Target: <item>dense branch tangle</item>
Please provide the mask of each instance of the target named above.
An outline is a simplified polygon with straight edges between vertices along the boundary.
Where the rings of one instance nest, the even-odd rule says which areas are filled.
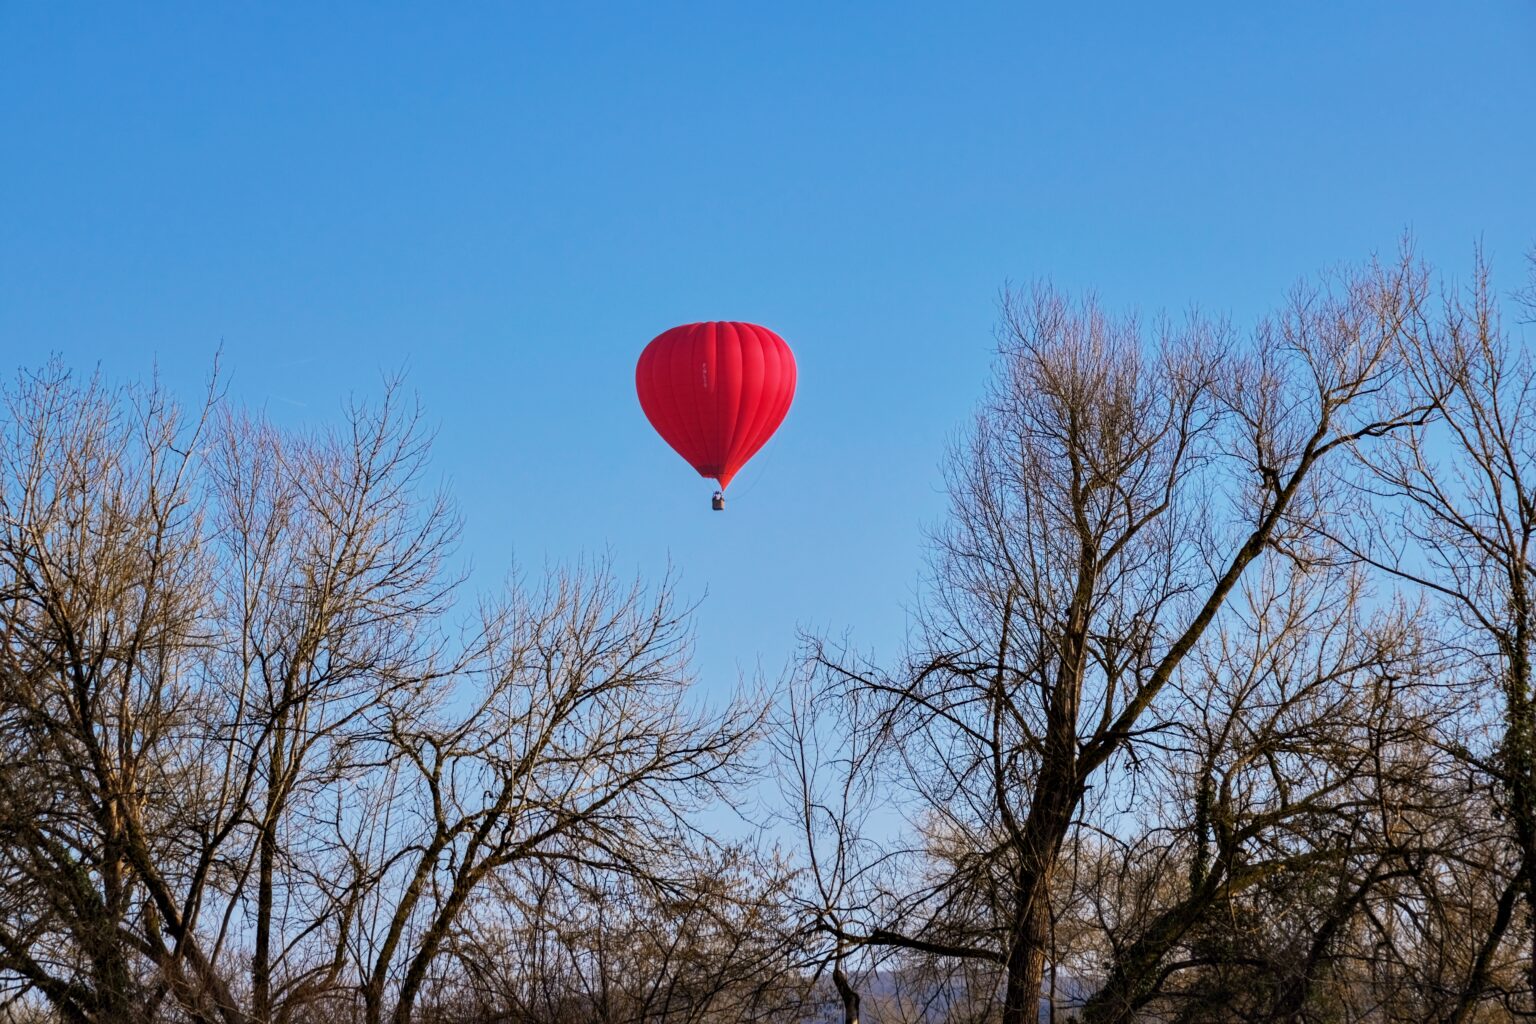
[[[0,467],[0,986],[23,1007],[40,998],[65,1021],[120,1022],[178,1019],[235,1024],[345,1018],[406,1021],[452,951],[464,921],[505,916],[529,871],[655,881],[690,877],[689,857],[712,846],[688,825],[688,815],[729,781],[762,713],[733,704],[711,712],[688,698],[687,623],[668,590],[621,584],[604,565],[553,572],[538,586],[515,585],[466,623],[449,615],[460,581],[444,570],[458,524],[446,500],[423,487],[427,443],[417,415],[392,387],[376,408],[353,407],[339,432],[290,432],[214,400],[185,416],[157,388],[117,391],[53,368],[21,378],[8,395]]]
[[[1225,325],[1196,318],[1147,331],[1133,318],[1112,318],[1092,301],[1073,303],[1049,287],[1005,298],[998,372],[968,440],[950,459],[951,514],[936,536],[932,578],[910,658],[897,674],[861,665],[813,640],[810,660],[832,683],[877,697],[876,727],[889,744],[888,770],[921,804],[922,855],[941,865],[907,892],[886,892],[889,923],[843,939],[1001,964],[1004,1021],[1032,1021],[1053,934],[1052,896],[1063,859],[1093,803],[1127,798],[1141,747],[1167,735],[1177,711],[1160,703],[1252,571],[1273,559],[1306,560],[1315,522],[1331,509],[1326,469],[1358,446],[1426,419],[1427,402],[1401,399],[1399,344],[1422,281],[1407,262],[1340,279],[1328,290],[1302,290],[1245,344]]]

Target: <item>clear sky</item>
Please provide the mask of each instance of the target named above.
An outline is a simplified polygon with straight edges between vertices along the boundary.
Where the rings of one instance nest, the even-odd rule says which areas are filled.
[[[1144,311],[1197,305],[1251,319],[1303,273],[1387,249],[1409,228],[1432,260],[1464,264],[1478,238],[1511,284],[1536,233],[1536,2],[1117,4],[346,4],[66,4],[0,0],[0,352],[8,369],[53,354],[121,380],[152,369],[191,398],[221,345],[231,394],[293,424],[333,419],[344,396],[376,394],[381,373],[404,368],[438,430],[437,465],[462,506],[478,584],[495,585],[514,556],[527,567],[607,550],[623,570],[656,573],[670,558],[700,609],[699,663],[713,687],[785,664],[797,625],[838,629],[892,652],[917,589],[924,528],[942,513],[938,461],[984,385],[999,288],[1041,277]],[[780,435],[736,480],[727,514],[709,512],[710,487],[649,431],[633,395],[633,362],[648,339],[673,323],[746,319],[777,329],[797,352],[801,390]]]

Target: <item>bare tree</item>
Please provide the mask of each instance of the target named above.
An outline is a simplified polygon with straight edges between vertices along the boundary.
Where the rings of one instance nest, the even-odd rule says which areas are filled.
[[[692,814],[732,781],[763,714],[740,702],[713,710],[690,703],[687,619],[669,589],[620,584],[606,566],[554,572],[537,588],[516,583],[466,624],[453,616],[459,580],[443,570],[457,522],[446,500],[424,487],[426,437],[393,388],[378,407],[352,407],[340,432],[297,433],[209,402],[185,418],[158,388],[115,390],[52,366],[9,391],[0,461],[0,983],[17,1007],[40,997],[65,1021],[301,1022],[319,1019],[409,1020],[470,916],[534,866],[608,872],[639,886],[661,864],[649,851],[693,848]]]
[[[206,425],[206,415],[185,420],[156,387],[116,396],[96,380],[79,386],[57,365],[23,379],[7,395],[6,439],[0,454],[0,652],[5,764],[0,767],[0,815],[7,886],[0,929],[5,971],[20,989],[41,992],[65,1020],[149,1020],[169,993],[197,1019],[238,1019],[234,997],[196,928],[196,913],[177,889],[183,839],[174,826],[193,798],[200,698],[188,681],[210,659],[210,568],[202,540],[203,517],[188,455]]]
[[[1108,972],[1082,1011],[1089,1021],[1131,1021],[1152,1008],[1173,1008],[1195,1020],[1200,1007],[1259,1020],[1297,1020],[1336,982],[1347,990],[1359,979],[1339,965],[1393,947],[1376,926],[1397,917],[1390,904],[1434,882],[1451,854],[1444,827],[1459,825],[1464,792],[1440,781],[1455,762],[1431,743],[1450,715],[1411,610],[1390,605],[1368,614],[1359,570],[1320,559],[1270,559],[1241,587],[1241,592],[1169,686],[1183,710],[1149,745],[1141,774],[1145,791],[1133,824],[1099,840],[1095,868],[1080,883],[1102,929]]]
[[[785,870],[740,847],[712,853],[691,849],[668,870],[656,862],[648,876],[544,865],[520,876],[476,922],[475,933],[456,940],[453,966],[460,969],[446,982],[466,1020],[512,1019],[533,1024],[592,1021],[608,1024],[697,1024],[785,1019],[800,1003],[805,985],[782,938],[786,931]]]
[[[1372,476],[1362,489],[1372,504],[1374,529],[1339,530],[1344,542],[1362,559],[1434,597],[1445,617],[1448,647],[1464,655],[1467,680],[1474,692],[1497,702],[1501,723],[1491,744],[1484,741],[1483,718],[1472,718],[1452,741],[1457,752],[1495,786],[1510,860],[1494,868],[1505,880],[1498,908],[1481,938],[1459,1001],[1446,1020],[1466,1021],[1484,999],[1501,994],[1493,976],[1517,894],[1525,909],[1525,1012],[1536,983],[1536,679],[1532,668],[1536,645],[1536,369],[1528,349],[1514,345],[1501,323],[1487,265],[1479,258],[1473,280],[1464,292],[1451,291],[1437,309],[1426,299],[1412,306],[1413,328],[1400,339],[1409,388],[1433,401],[1434,420],[1400,433],[1365,457]],[[1536,317],[1536,299],[1526,291],[1522,307]]]
[[[665,586],[653,597],[638,584],[622,587],[607,570],[553,576],[540,591],[486,610],[484,661],[474,669],[478,687],[466,712],[424,703],[399,709],[391,725],[386,828],[356,855],[376,865],[381,881],[366,909],[354,955],[363,985],[365,1020],[404,1023],[457,923],[473,900],[498,873],[527,863],[564,864],[643,874],[650,850],[678,848],[692,831],[688,815],[728,782],[762,717],[742,702],[715,713],[690,708],[687,699],[687,629]]]
[[[781,718],[773,740],[779,766],[782,810],[775,823],[793,834],[797,853],[805,865],[790,895],[797,922],[796,937],[812,970],[812,986],[829,972],[845,1024],[859,1024],[861,1017],[858,971],[851,966],[857,954],[869,961],[871,950],[855,947],[845,936],[872,927],[870,899],[884,855],[869,833],[879,799],[871,732],[862,727],[864,696],[835,687],[818,689],[815,672],[793,679],[782,702]]]
[[[816,646],[811,659],[886,704],[878,722],[897,752],[900,779],[924,805],[927,846],[971,851],[908,892],[885,926],[846,939],[995,964],[1002,972],[1004,1022],[1019,1024],[1034,1017],[1051,940],[1051,897],[1062,855],[1092,785],[1113,786],[1118,764],[1135,762],[1138,741],[1166,728],[1159,698],[1221,612],[1250,565],[1294,545],[1329,502],[1320,468],[1358,444],[1425,418],[1423,407],[1388,402],[1403,316],[1423,283],[1407,264],[1347,276],[1333,291],[1300,290],[1282,314],[1261,326],[1247,355],[1240,353],[1224,328],[1194,319],[1181,329],[1165,324],[1149,344],[1134,320],[1114,320],[1091,302],[1075,305],[1049,289],[1006,300],[999,373],[968,445],[952,460],[950,521],[936,539],[934,578],[913,653],[901,671],[889,675]],[[977,899],[987,902],[992,927],[971,929]]]
[[[447,655],[439,623],[459,580],[443,575],[443,560],[458,526],[445,498],[420,494],[427,449],[418,413],[401,407],[397,386],[391,385],[377,410],[353,406],[343,432],[298,437],[239,412],[223,413],[207,465],[215,511],[213,538],[220,548],[223,649],[207,686],[225,708],[218,732],[227,738],[218,800],[244,813],[241,861],[231,892],[252,900],[251,1013],[258,1021],[285,1020],[309,999],[331,992],[340,977],[359,895],[342,840],[349,826],[365,814],[352,797],[379,753],[391,708],[418,700],[423,687],[442,684],[458,668]],[[219,937],[226,936],[237,902],[225,906]],[[313,956],[322,935],[330,953]]]

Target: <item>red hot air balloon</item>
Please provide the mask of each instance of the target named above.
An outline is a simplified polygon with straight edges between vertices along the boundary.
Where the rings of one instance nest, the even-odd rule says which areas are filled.
[[[636,369],[636,388],[643,411],[660,436],[704,477],[716,479],[720,488],[713,500],[715,510],[723,509],[723,492],[739,469],[771,438],[790,408],[796,385],[796,365],[790,348],[777,334],[761,326],[738,322],[707,322],[677,326],[655,337],[640,354]]]

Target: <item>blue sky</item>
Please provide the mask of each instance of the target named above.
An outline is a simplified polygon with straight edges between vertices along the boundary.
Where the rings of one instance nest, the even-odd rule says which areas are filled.
[[[376,394],[382,373],[404,368],[438,430],[437,465],[468,518],[464,549],[482,586],[495,586],[514,557],[527,567],[607,550],[623,570],[656,574],[670,559],[699,610],[699,663],[712,689],[785,664],[797,626],[842,630],[893,653],[921,575],[923,527],[942,514],[938,461],[984,385],[999,288],[1045,276],[1122,308],[1203,307],[1251,320],[1302,274],[1387,248],[1408,228],[1431,259],[1462,267],[1479,238],[1510,285],[1536,235],[1536,3],[1060,4],[50,4],[0,0],[0,349],[9,368],[57,354],[124,379],[152,369],[190,398],[220,347],[232,395],[294,425],[331,420],[346,396]],[[778,438],[738,477],[726,515],[708,512],[709,488],[648,430],[633,394],[633,362],[648,339],[673,323],[744,318],[779,330],[798,354],[800,395]]]

